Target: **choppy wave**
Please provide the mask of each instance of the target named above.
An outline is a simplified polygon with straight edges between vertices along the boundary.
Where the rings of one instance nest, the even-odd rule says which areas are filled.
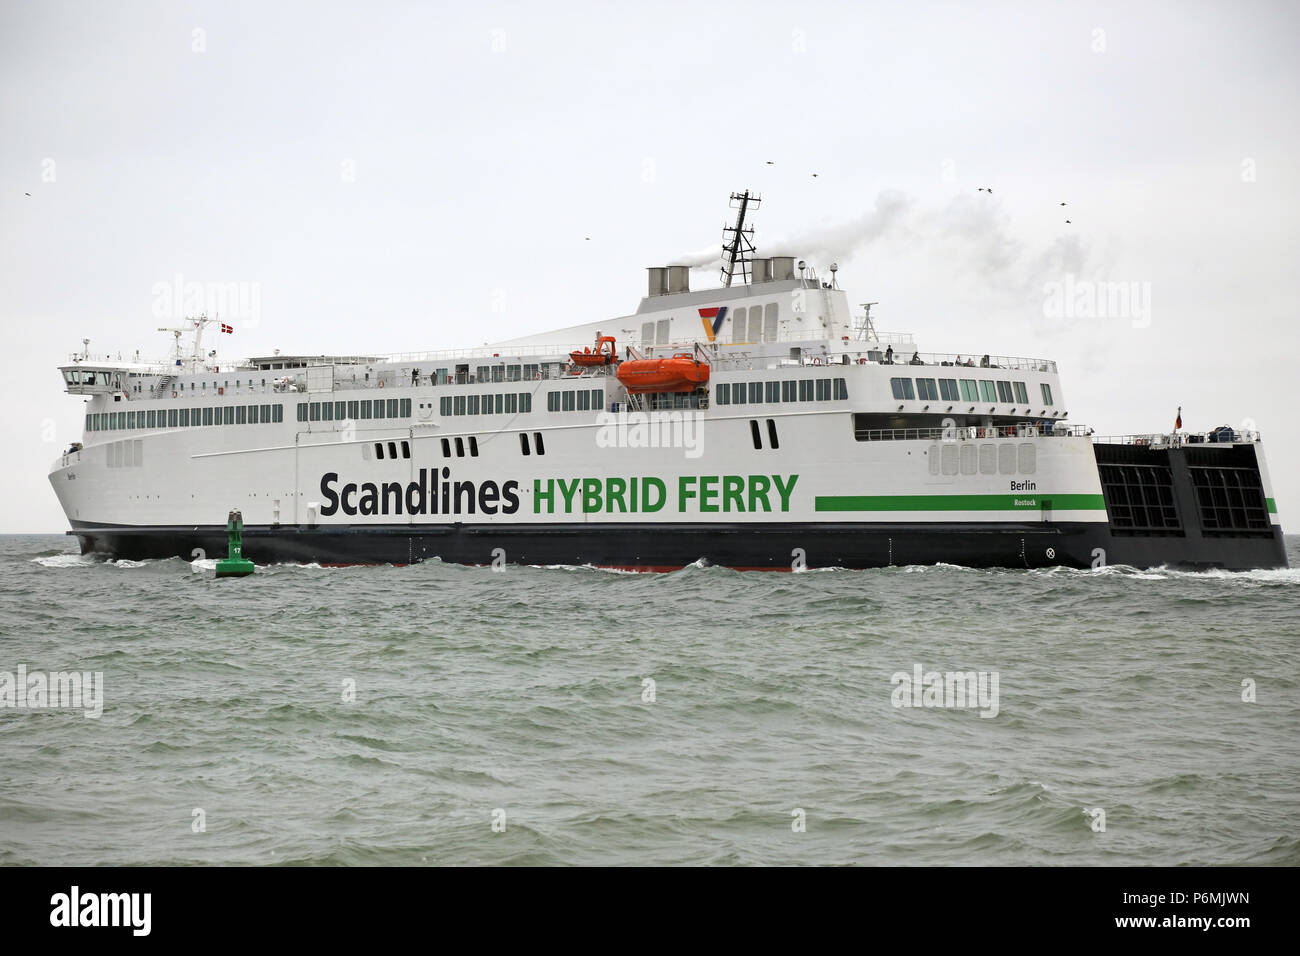
[[[1300,864],[1294,809],[1300,805],[1300,684],[1295,675],[1300,569],[1234,572],[1134,568],[986,570],[944,565],[759,575],[696,563],[666,575],[578,565],[489,568],[441,564],[335,568],[303,563],[260,567],[252,578],[217,583],[214,559],[126,562],[68,553],[66,538],[0,539],[0,670],[103,672],[103,716],[88,720],[78,708],[0,712],[6,774],[0,780],[0,864],[658,864],[952,863],[955,855],[995,864]],[[998,716],[983,718],[975,707],[896,707],[894,676],[919,666],[923,672],[992,671],[999,675]],[[206,812],[204,840],[192,840],[191,812]],[[1096,809],[1106,811],[1107,834],[1089,829]],[[807,817],[803,833],[790,830],[796,808]]]

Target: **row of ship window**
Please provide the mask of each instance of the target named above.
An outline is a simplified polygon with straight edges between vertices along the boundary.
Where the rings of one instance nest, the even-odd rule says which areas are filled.
[[[849,399],[845,378],[818,378],[811,379],[754,381],[733,383],[718,383],[714,388],[716,405],[729,405],[844,400]]]
[[[86,431],[146,428],[187,427],[192,425],[282,423],[283,405],[263,404],[95,413],[86,416]],[[845,378],[827,378],[719,383],[714,386],[715,404],[731,405],[845,400],[849,397]],[[975,401],[1028,404],[1028,391],[1024,382],[916,378],[890,378],[893,395],[897,400]],[[297,403],[297,421],[409,419],[413,411],[411,398]],[[531,413],[532,394],[523,392],[439,397],[439,409],[442,416]],[[602,410],[604,405],[604,389],[548,391],[547,410],[554,412]],[[1050,384],[1039,384],[1044,404],[1054,404]]]
[[[412,399],[384,399],[297,403],[297,421],[330,421],[350,419],[355,420],[410,418],[412,413]]]
[[[549,391],[547,397],[547,410],[553,412],[604,410],[604,389],[576,390]]]
[[[283,421],[284,407],[280,404],[234,405],[198,408],[175,408],[99,413],[86,415],[86,431],[126,430],[148,428],[170,428],[206,425],[215,425],[279,423]]]
[[[392,440],[362,444],[362,457],[366,460],[382,460],[411,459],[411,446],[408,440]],[[479,457],[479,446],[476,436],[460,436],[452,438],[439,439],[443,458],[458,457]],[[526,456],[532,454],[534,448],[537,455],[545,455],[544,439],[541,432],[534,432],[531,436],[527,433],[520,433],[519,437],[521,453]],[[774,428],[769,420],[769,428]]]
[[[439,411],[442,417],[487,414],[506,414],[527,413],[532,411],[532,394],[527,392],[518,393],[472,394],[439,397]]]
[[[893,397],[898,400],[961,401],[1028,405],[1029,401],[1027,386],[1024,382],[1016,381],[989,380],[916,378],[914,388],[912,378],[890,378]],[[1050,384],[1039,383],[1043,404],[1054,405]]]

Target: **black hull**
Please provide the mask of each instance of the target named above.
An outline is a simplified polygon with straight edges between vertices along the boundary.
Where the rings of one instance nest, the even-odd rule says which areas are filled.
[[[947,524],[927,523],[898,524],[822,523],[743,525],[421,525],[298,527],[244,526],[243,555],[259,564],[282,562],[338,564],[409,564],[431,559],[464,564],[588,565],[639,570],[673,570],[696,562],[741,569],[781,570],[828,567],[863,568],[944,563],[972,567],[1037,568],[1059,566],[1087,569],[1101,564],[1239,570],[1288,566],[1280,526],[1266,536],[1205,538],[1116,536],[1102,523],[1010,524],[982,523]],[[77,523],[71,533],[79,538],[82,552],[129,559],[225,557],[226,526],[138,528]]]

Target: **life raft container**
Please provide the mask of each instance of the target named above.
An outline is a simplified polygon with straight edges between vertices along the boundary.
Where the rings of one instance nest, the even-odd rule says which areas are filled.
[[[709,381],[710,365],[698,361],[689,353],[677,353],[670,358],[648,359],[625,361],[618,366],[617,376],[620,382],[633,394],[656,392],[690,392]]]
[[[612,364],[615,358],[615,336],[601,336],[597,340],[595,353],[589,347],[581,351],[575,350],[568,354],[574,365],[582,367],[602,366]],[[604,349],[607,344],[608,350]]]

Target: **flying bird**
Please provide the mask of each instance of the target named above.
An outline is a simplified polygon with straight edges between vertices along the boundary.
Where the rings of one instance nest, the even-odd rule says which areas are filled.
[[[992,194],[993,191],[991,187],[979,187],[976,191],[984,191]]]
[[[29,192],[25,192],[25,196],[30,197],[32,194]]]
[[[1061,202],[1059,205],[1063,207],[1067,205],[1067,203],[1065,202]]]
[[[1066,220],[1065,223],[1067,224],[1071,224],[1071,220]]]
[[[817,178],[818,176],[818,174],[817,173],[813,173],[811,174],[813,178]]]
[[[766,165],[774,165],[774,162],[772,161],[766,161]]]

